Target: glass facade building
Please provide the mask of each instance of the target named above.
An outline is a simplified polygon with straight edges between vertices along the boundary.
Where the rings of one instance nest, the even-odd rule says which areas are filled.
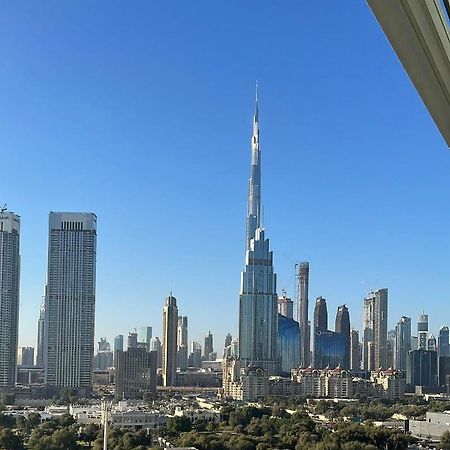
[[[408,356],[407,375],[407,384],[414,386],[437,386],[438,382],[437,351],[418,349],[409,352]]]
[[[291,368],[298,368],[300,364],[300,334],[299,323],[291,318],[278,314],[278,340],[277,340],[279,360],[280,370],[284,375],[290,375]]]
[[[327,330],[325,331],[321,330],[317,330],[314,337],[315,343],[315,369],[322,369],[328,367],[335,368],[343,365],[343,360],[345,352],[345,348],[346,342],[342,334]]]

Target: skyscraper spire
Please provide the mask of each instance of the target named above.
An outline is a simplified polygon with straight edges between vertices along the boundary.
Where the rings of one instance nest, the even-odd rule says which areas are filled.
[[[253,131],[251,143],[252,152],[251,161],[251,173],[249,181],[248,196],[248,211],[247,218],[246,241],[246,250],[250,249],[250,240],[254,238],[256,229],[260,227],[261,223],[261,167],[260,162],[258,108],[258,83],[256,83],[255,113],[253,120]]]
[[[255,113],[253,120],[253,133],[251,143],[252,156],[251,161],[251,175],[249,180],[245,267],[241,275],[240,307],[239,320],[239,356],[242,364],[253,364],[268,371],[269,375],[278,373],[277,341],[277,308],[276,277],[273,266],[273,256],[268,240],[262,227],[261,188],[261,173],[259,139],[258,108],[258,92],[257,90]]]

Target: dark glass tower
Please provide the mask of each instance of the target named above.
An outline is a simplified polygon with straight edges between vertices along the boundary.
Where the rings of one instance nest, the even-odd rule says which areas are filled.
[[[343,344],[344,348],[342,362],[342,367],[347,369],[350,368],[350,322],[349,311],[346,305],[338,306],[336,317],[335,326],[335,332],[341,335],[343,340]]]
[[[318,297],[316,300],[314,311],[313,336],[313,359],[312,364],[314,368],[317,368],[317,364],[319,364],[318,346],[317,337],[323,332],[328,332],[328,317],[326,299],[322,297]]]

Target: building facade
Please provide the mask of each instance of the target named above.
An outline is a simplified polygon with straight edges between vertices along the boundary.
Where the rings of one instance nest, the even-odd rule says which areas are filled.
[[[20,238],[20,217],[12,212],[6,211],[1,211],[0,214],[0,390],[13,388],[15,384],[17,357],[18,335],[19,305],[20,265],[20,256],[19,252]]]
[[[359,339],[359,331],[352,329],[350,336],[350,369],[353,371],[361,371],[361,345]]]
[[[416,386],[433,387],[438,385],[438,375],[437,352],[423,349],[409,351],[408,357],[407,374],[407,384],[411,386]]]
[[[82,393],[90,392],[92,385],[94,349],[95,303],[97,217],[91,213],[51,212],[49,216],[49,238],[47,290],[45,309],[45,384],[53,389],[73,388]]]
[[[156,395],[156,377],[157,353],[152,351],[148,352],[146,348],[141,347],[139,348],[128,348],[126,352],[118,350],[116,354],[116,370],[115,397],[120,400],[127,399],[142,399],[147,395]]]
[[[419,315],[417,325],[418,349],[422,349],[425,350],[427,349],[428,329],[428,315],[424,313]]]

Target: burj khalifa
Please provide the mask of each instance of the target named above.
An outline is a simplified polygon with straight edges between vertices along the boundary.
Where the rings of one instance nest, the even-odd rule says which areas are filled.
[[[269,240],[265,236],[265,231],[261,222],[261,156],[259,142],[258,98],[256,94],[256,105],[253,123],[253,131],[251,143],[251,174],[248,187],[248,209],[246,225],[246,239],[245,266],[241,276],[239,320],[239,357],[242,363],[249,364],[265,369],[270,374],[278,373],[277,352],[277,306],[276,277],[273,266],[273,254],[269,246]]]

